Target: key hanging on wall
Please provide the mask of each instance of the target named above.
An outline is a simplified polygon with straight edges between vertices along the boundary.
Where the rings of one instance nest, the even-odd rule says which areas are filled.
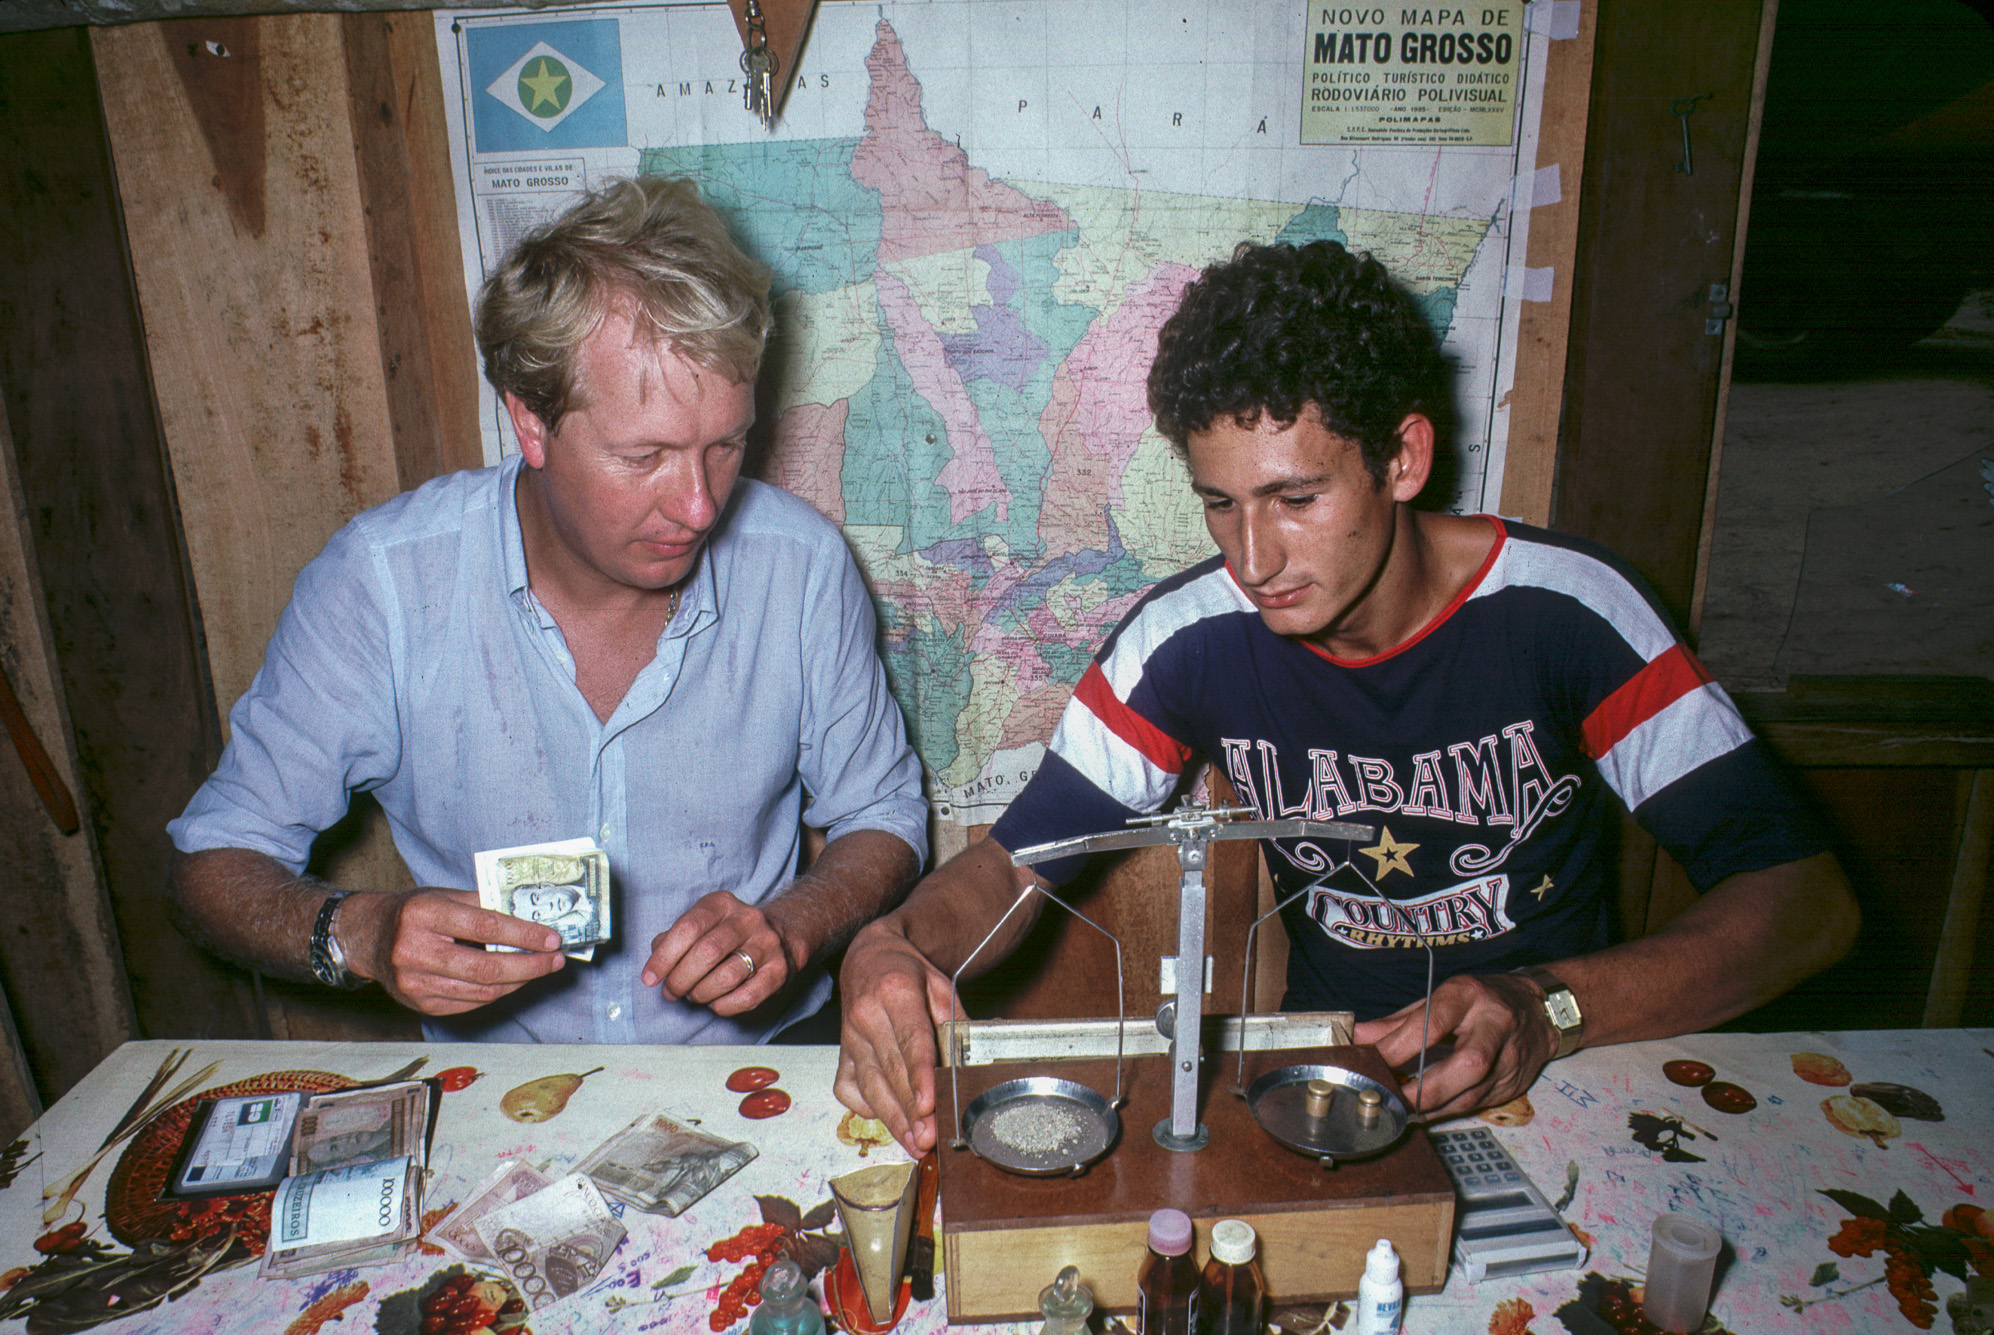
[[[728,0],[743,42],[742,65],[744,108],[768,129],[781,112],[788,93],[796,84],[800,54],[817,0]]]
[[[760,120],[765,128],[772,128],[774,116],[774,83],[778,62],[768,47],[765,19],[758,0],[747,0],[745,11],[747,31],[744,51],[740,59],[744,75],[744,105],[746,110]]]

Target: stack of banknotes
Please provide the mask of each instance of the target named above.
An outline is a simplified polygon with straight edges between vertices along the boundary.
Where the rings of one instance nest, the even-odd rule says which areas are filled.
[[[520,1159],[503,1163],[429,1234],[476,1265],[505,1273],[531,1309],[539,1312],[591,1286],[625,1233],[603,1193],[643,1211],[676,1216],[758,1155],[754,1146],[706,1135],[662,1114],[645,1113],[582,1159],[575,1170],[557,1178]]]
[[[548,926],[559,932],[564,953],[576,960],[592,961],[595,945],[612,940],[610,881],[607,855],[588,837],[477,852],[474,861],[480,906]],[[513,947],[489,945],[489,950],[508,951]]]
[[[278,1186],[272,1207],[271,1231],[259,1274],[269,1277],[290,1278],[394,1260],[412,1253],[418,1247],[431,1086],[422,1080],[306,1096],[297,1114],[287,1177]]]

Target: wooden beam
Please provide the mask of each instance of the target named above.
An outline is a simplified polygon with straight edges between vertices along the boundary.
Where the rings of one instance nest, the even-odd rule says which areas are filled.
[[[1994,682],[1978,677],[1814,677],[1795,675],[1784,692],[1742,692],[1735,698],[1745,719],[1785,762],[1796,767],[1934,767],[1976,769],[1994,768]]]
[[[1709,444],[1723,370],[1724,334],[1711,332],[1712,288],[1728,285],[1763,6],[1762,0],[1681,0],[1669,6],[1600,0],[1578,239],[1570,349],[1561,422],[1553,521],[1561,530],[1609,545],[1646,579],[1679,625],[1687,624],[1709,472]],[[1684,118],[1692,147],[1685,172]]]
[[[1994,770],[1982,769],[1972,775],[1947,904],[1923,1021],[1925,1027],[1956,1027],[1960,1024],[1974,965],[1976,941],[1989,872],[1990,852],[1994,850]]]
[[[0,975],[42,1101],[52,1103],[137,1031],[116,933],[90,827],[68,836],[59,833],[11,747],[0,755],[0,868],[0,906],[8,929],[0,934]],[[0,413],[0,655],[30,727],[72,793],[80,789],[69,724],[54,660],[29,521],[19,484],[13,440]]]
[[[20,1136],[41,1114],[43,1105],[36,1091],[20,1040],[6,1003],[4,992],[0,992],[0,1143],[9,1142]]]
[[[1534,165],[1528,170],[1558,169],[1559,197],[1555,203],[1532,203],[1526,265],[1553,271],[1551,300],[1522,302],[1518,326],[1516,371],[1509,401],[1510,423],[1498,513],[1541,526],[1550,524],[1575,283],[1574,276],[1588,120],[1588,101],[1599,0],[1584,0],[1575,37],[1551,40]]]
[[[1735,310],[1742,283],[1751,204],[1778,11],[1778,0],[1764,0],[1754,69],[1742,174],[1739,185],[1735,234],[1729,278],[1729,300]],[[1711,429],[1709,461],[1687,629],[1692,643],[1700,636],[1701,617],[1708,579],[1708,565],[1716,520],[1719,482],[1737,333],[1736,318],[1725,319],[1719,391]]]

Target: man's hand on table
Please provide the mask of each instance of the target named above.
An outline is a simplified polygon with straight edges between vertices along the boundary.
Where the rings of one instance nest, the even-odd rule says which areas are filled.
[[[436,887],[385,894],[352,894],[342,901],[336,928],[355,972],[378,982],[400,1003],[425,1015],[456,1015],[491,1003],[530,981],[563,968],[560,934],[547,927],[480,907],[476,893]],[[486,951],[484,943],[517,947],[525,953]]]
[[[1430,1021],[1423,1014],[1426,1002],[1415,1002],[1392,1015],[1355,1026],[1355,1042],[1374,1044],[1388,1065],[1400,1072],[1410,1106],[1435,1117],[1457,1116],[1503,1103],[1524,1093],[1557,1050],[1557,1036],[1544,1011],[1541,994],[1527,978],[1512,974],[1458,975],[1442,982],[1434,991]],[[1430,1052],[1422,1086],[1413,1082],[1423,1036],[1429,1048],[1453,1049],[1444,1056]]]
[[[714,891],[701,898],[652,943],[652,951],[640,977],[645,987],[660,987],[666,996],[710,1007],[717,1015],[733,1016],[753,1009],[782,989],[807,960],[792,962],[786,938],[766,907],[746,904],[727,891]]]
[[[938,970],[898,931],[883,921],[863,929],[848,949],[841,974],[843,1020],[836,1094],[849,1108],[883,1123],[899,1143],[917,1158],[935,1146],[939,1135],[936,1120],[936,1029],[953,1015],[953,992],[949,977]]]

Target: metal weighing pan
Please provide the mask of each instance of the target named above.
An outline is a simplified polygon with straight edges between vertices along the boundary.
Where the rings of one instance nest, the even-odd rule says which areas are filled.
[[[1330,1065],[1298,1064],[1272,1070],[1255,1080],[1245,1095],[1251,1114],[1273,1138],[1294,1151],[1316,1158],[1329,1168],[1338,1160],[1363,1158],[1387,1150],[1402,1137],[1410,1121],[1406,1106],[1394,1092],[1374,1079],[1347,1069]],[[1327,1116],[1315,1117],[1307,1112],[1306,1087],[1312,1080],[1324,1080],[1336,1087]],[[1360,1123],[1357,1094],[1366,1089],[1379,1091],[1383,1098],[1375,1124],[1367,1128]]]
[[[1077,1175],[1112,1148],[1120,1133],[1119,1116],[1106,1098],[1084,1085],[1047,1075],[1007,1080],[976,1097],[962,1113],[962,1135],[971,1151],[1004,1171],[1027,1176]]]

